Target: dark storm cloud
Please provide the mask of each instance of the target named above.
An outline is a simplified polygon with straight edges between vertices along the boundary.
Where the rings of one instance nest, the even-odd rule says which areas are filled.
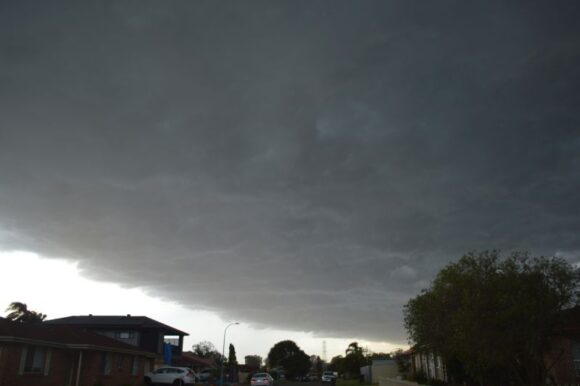
[[[391,2],[100,2],[63,4],[15,1],[0,4],[0,235],[4,249],[25,249],[79,260],[86,275],[146,289],[181,302],[252,323],[336,335],[402,342],[401,305],[424,286],[445,263],[472,249],[524,249],[547,254],[561,253],[578,262],[580,247],[580,171],[578,6],[574,2],[554,4],[487,2],[480,4]]]

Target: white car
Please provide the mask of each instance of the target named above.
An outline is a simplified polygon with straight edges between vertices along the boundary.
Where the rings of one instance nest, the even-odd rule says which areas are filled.
[[[201,371],[197,374],[199,382],[208,382],[211,376],[212,370],[213,369],[205,369]]]
[[[251,378],[251,386],[273,386],[274,384],[274,380],[272,376],[270,374],[266,373],[255,373]]]
[[[322,373],[321,382],[324,383],[335,383],[337,377],[335,373],[331,371],[326,371]]]
[[[179,386],[195,384],[196,375],[191,369],[184,367],[163,367],[151,372],[145,374],[144,379],[146,385],[163,384],[169,384]]]

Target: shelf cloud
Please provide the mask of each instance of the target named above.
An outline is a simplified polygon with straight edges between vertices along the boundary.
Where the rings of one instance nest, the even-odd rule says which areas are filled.
[[[311,332],[327,336],[405,343],[401,305],[426,286],[440,268],[467,251],[485,249],[528,250],[536,254],[560,254],[577,264],[580,260],[580,82],[579,7],[576,3],[494,2],[348,2],[140,2],[46,3],[8,0],[0,5],[0,247],[29,250],[48,256],[78,260],[85,276],[144,288],[150,293],[256,325]]]

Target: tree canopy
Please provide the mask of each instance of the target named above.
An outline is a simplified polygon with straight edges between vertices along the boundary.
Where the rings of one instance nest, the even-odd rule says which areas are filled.
[[[207,341],[202,341],[192,346],[192,350],[194,353],[196,355],[203,358],[208,358],[213,357],[216,352],[217,354],[217,351],[215,347],[211,342]]]
[[[345,372],[345,359],[342,355],[338,355],[338,356],[333,357],[330,362],[328,369],[332,371],[335,371],[341,374]]]
[[[193,353],[198,356],[203,358],[212,359],[215,366],[219,366],[221,364],[222,356],[211,342],[207,341],[202,341],[193,345],[192,348]]]
[[[271,367],[276,367],[280,366],[284,368],[286,376],[290,379],[307,374],[310,369],[311,365],[309,356],[296,345],[296,343],[290,340],[286,340],[277,343],[272,347],[268,355],[268,362]]]
[[[323,369],[323,362],[320,357],[321,356],[317,356],[316,358],[314,367],[316,372],[319,373],[321,373]]]
[[[234,345],[230,343],[229,345],[228,358],[228,364],[231,365],[235,365],[237,364],[237,360],[236,353]]]
[[[507,384],[536,385],[543,384],[546,378],[548,365],[544,361],[544,354],[549,349],[550,335],[558,322],[562,310],[578,305],[579,270],[561,258],[531,257],[526,253],[515,253],[503,259],[497,251],[468,254],[441,270],[429,288],[408,302],[404,309],[405,325],[411,340],[418,347],[426,347],[436,351],[450,363],[460,363],[461,371],[483,384]],[[453,366],[448,366],[451,372]]]
[[[350,342],[345,351],[345,356],[339,355],[332,358],[328,368],[331,370],[343,374],[358,378],[361,367],[371,364],[374,359],[391,359],[391,354],[385,353],[372,353],[368,351],[368,349],[361,347],[358,342]]]
[[[351,342],[345,351],[346,356],[347,355],[351,354],[358,355],[364,355],[364,350],[363,348],[359,346],[358,342],[354,341],[356,342]]]
[[[360,367],[367,365],[367,359],[365,356],[367,350],[360,346],[359,346],[358,342],[351,342],[345,351],[344,366],[344,371],[350,374],[350,376],[354,376],[358,377],[360,371]]]
[[[6,312],[8,312],[6,319],[17,322],[28,323],[38,323],[42,322],[46,319],[47,315],[34,311],[28,309],[27,305],[25,303],[17,302],[13,302],[7,307]]]
[[[252,367],[260,368],[262,365],[262,357],[258,355],[249,355],[245,356],[245,364],[249,366],[254,366]]]

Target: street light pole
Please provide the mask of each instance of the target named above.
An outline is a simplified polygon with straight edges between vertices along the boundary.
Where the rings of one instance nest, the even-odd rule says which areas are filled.
[[[223,372],[225,356],[225,347],[226,333],[228,328],[233,325],[239,325],[239,322],[233,322],[231,323],[230,323],[225,327],[224,332],[222,350],[221,366],[220,373],[220,386],[223,386]]]

